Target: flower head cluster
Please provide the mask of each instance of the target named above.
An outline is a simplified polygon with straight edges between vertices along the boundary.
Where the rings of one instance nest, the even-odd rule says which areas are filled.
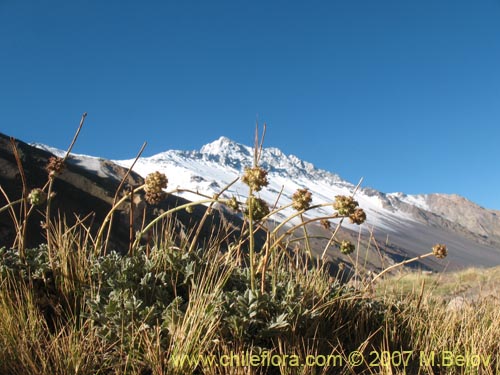
[[[266,202],[263,200],[254,196],[250,196],[246,202],[246,208],[243,214],[247,217],[249,217],[251,212],[252,218],[255,221],[260,221],[271,212]]]
[[[351,223],[360,225],[366,221],[366,214],[362,208],[356,208],[352,214],[348,216],[351,222]]]
[[[267,175],[267,171],[259,167],[254,167],[252,168],[246,168],[243,176],[242,177],[242,181],[247,185],[254,191],[260,191],[264,187],[268,185]]]
[[[39,188],[36,188],[32,190],[28,196],[29,201],[31,205],[37,206],[41,205],[46,202],[47,198],[47,194],[43,190]]]
[[[359,203],[350,196],[338,195],[334,203],[333,204],[334,209],[337,210],[339,216],[348,216],[351,222],[358,225],[363,223],[366,219],[366,214],[363,209],[358,207]]]
[[[311,192],[307,189],[299,189],[293,194],[292,199],[292,205],[295,210],[299,211],[306,210],[310,207],[312,200],[312,196]]]
[[[144,190],[146,194],[145,198],[148,203],[152,205],[155,205],[159,203],[166,197],[166,193],[162,190],[167,187],[168,180],[165,174],[158,172],[153,172],[146,177]]]
[[[235,196],[230,197],[232,198],[226,200],[225,202],[228,207],[235,211],[239,211],[240,210],[239,203]]]
[[[350,242],[352,241],[347,240],[343,240],[340,244],[340,252],[347,255],[352,253],[355,249],[355,245]]]
[[[357,201],[352,198],[351,196],[338,195],[335,197],[335,201],[333,204],[334,209],[337,210],[339,215],[343,216],[347,216],[351,215],[358,206],[359,205]]]
[[[447,249],[446,245],[442,244],[435,244],[432,249],[434,256],[435,256],[439,259],[444,259],[447,255]]]
[[[331,224],[329,220],[325,219],[321,219],[320,223],[323,228],[327,230],[331,229]]]
[[[64,169],[64,161],[63,159],[58,157],[53,156],[49,158],[49,161],[46,167],[46,169],[49,173],[49,177],[54,177],[61,174]]]

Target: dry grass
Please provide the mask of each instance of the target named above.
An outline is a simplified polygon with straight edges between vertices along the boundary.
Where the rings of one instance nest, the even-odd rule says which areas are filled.
[[[411,373],[482,374],[498,374],[500,366],[498,340],[500,332],[500,301],[497,296],[499,291],[498,268],[484,269],[471,268],[456,272],[433,274],[403,271],[399,274],[387,278],[377,285],[377,296],[388,305],[397,307],[387,319],[389,323],[387,330],[388,341],[393,345],[402,345],[417,353],[418,365]],[[431,355],[435,355],[434,366],[430,366]],[[461,365],[462,355],[466,363]]]
[[[377,292],[381,295],[387,294],[404,295],[411,293],[418,293],[423,287],[427,294],[447,301],[455,297],[463,297],[468,300],[473,301],[481,300],[486,298],[494,300],[500,298],[500,267],[494,267],[490,268],[468,268],[460,271],[436,273],[416,272],[404,269],[397,274],[387,278],[380,282],[377,286]]]
[[[0,287],[0,340],[0,374],[38,374],[42,375],[57,374],[86,374],[97,373],[105,367],[104,354],[106,349],[86,322],[72,320],[68,324],[50,327],[40,308],[40,301],[34,295],[30,286],[8,278],[4,278]]]

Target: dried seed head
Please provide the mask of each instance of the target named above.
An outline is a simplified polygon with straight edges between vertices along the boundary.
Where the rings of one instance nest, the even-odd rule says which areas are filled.
[[[235,196],[230,197],[232,198],[226,200],[225,203],[227,206],[235,211],[239,211],[240,210],[239,203]]]
[[[442,244],[437,244],[433,246],[432,250],[434,255],[439,259],[444,259],[447,255],[447,249],[446,245]]]
[[[349,216],[354,213],[355,210],[358,206],[358,202],[355,200],[350,196],[339,195],[334,198],[336,199],[334,203],[333,204],[334,209],[337,210],[339,215],[342,216]]]
[[[160,192],[152,192],[146,193],[145,198],[146,202],[150,204],[151,205],[156,205],[158,204],[165,199],[166,195],[166,193],[162,191]]]
[[[49,158],[49,161],[46,167],[46,169],[49,173],[49,177],[54,177],[61,174],[64,169],[64,163],[63,159],[58,157],[53,156]]]
[[[362,208],[356,208],[353,213],[349,216],[351,223],[360,225],[366,221],[366,214]]]
[[[254,191],[260,191],[264,187],[268,185],[267,175],[267,171],[259,167],[254,167],[252,168],[246,168],[243,176],[242,177],[242,181],[250,187]]]
[[[347,255],[352,253],[355,249],[355,245],[351,243],[351,242],[347,240],[343,240],[340,245],[340,252]]]
[[[322,219],[320,222],[320,223],[323,227],[324,228],[327,230],[331,229],[331,225],[330,221],[326,219]]]
[[[162,190],[167,187],[168,180],[164,173],[157,172],[153,172],[146,177],[145,181],[145,185],[144,189],[146,194],[145,198],[148,203],[152,205],[155,205],[161,202],[166,197],[166,193]]]
[[[36,188],[32,190],[31,189],[30,195],[29,193],[28,197],[30,204],[36,206],[41,205],[46,202],[47,198],[47,194],[41,189],[40,188]]]
[[[299,211],[306,210],[310,207],[312,200],[312,193],[307,189],[299,189],[293,194],[292,199],[292,205],[295,210]]]
[[[270,213],[269,207],[265,201],[259,198],[251,196],[247,199],[246,204],[247,206],[243,214],[247,217],[252,213],[252,219],[255,221],[259,221],[261,220]]]
[[[194,211],[194,210],[193,206],[187,206],[185,209],[188,214],[192,214]]]

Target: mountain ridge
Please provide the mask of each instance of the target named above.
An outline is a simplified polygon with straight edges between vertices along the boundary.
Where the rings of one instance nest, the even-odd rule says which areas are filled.
[[[228,167],[236,173],[241,173],[245,167],[252,167],[253,149],[233,141],[225,136],[221,136],[216,140],[203,146],[198,150],[190,151],[170,150],[140,159],[155,162],[169,162],[178,163],[183,161],[178,158],[199,159]],[[302,160],[292,154],[287,155],[276,147],[263,148],[263,153],[260,160],[260,166],[270,173],[293,178],[304,177],[314,181],[323,181],[350,189],[355,189],[356,185],[343,179],[337,174],[316,167],[311,163]],[[436,201],[445,199],[451,202],[460,199],[462,204],[470,205],[496,215],[497,211],[488,209],[480,206],[466,198],[456,194],[433,193],[427,194],[408,194],[401,192],[395,192],[387,193],[378,191],[370,187],[360,187],[359,190],[369,196],[376,196],[381,200],[381,204],[389,207],[399,203],[409,204],[430,212],[439,214],[439,206]],[[127,165],[130,161],[118,159],[117,163]]]
[[[353,195],[367,214],[367,222],[360,228],[364,235],[375,233],[374,238],[390,247],[403,249],[402,258],[406,258],[424,253],[436,242],[451,243],[450,262],[445,266],[430,262],[433,269],[464,265],[468,263],[487,266],[500,263],[500,218],[495,211],[486,209],[461,196],[442,193],[409,195],[400,192],[384,193],[369,187],[357,187],[334,173],[317,168],[312,164],[293,155],[287,155],[276,147],[262,148],[259,164],[268,171],[269,186],[260,192],[260,196],[271,205],[283,206],[291,202],[293,193],[300,188],[307,188],[312,192],[313,204],[333,202],[336,195]],[[143,176],[158,170],[166,174],[169,180],[167,191],[183,188],[209,195],[217,193],[241,175],[245,168],[253,166],[253,148],[233,141],[223,136],[197,150],[169,150],[137,160],[134,171]],[[240,180],[224,193],[226,197],[236,196],[240,200],[244,200],[249,190]],[[313,212],[307,211],[308,217],[328,216],[334,212],[330,207],[323,207]],[[276,220],[282,220],[294,212],[290,208],[277,215]],[[186,199],[195,200],[200,198],[191,192],[179,194]],[[96,157],[81,156],[91,168],[95,163]],[[119,166],[130,167],[133,159],[115,161]],[[344,222],[346,229],[357,231],[358,227]],[[276,203],[277,195],[281,199]]]

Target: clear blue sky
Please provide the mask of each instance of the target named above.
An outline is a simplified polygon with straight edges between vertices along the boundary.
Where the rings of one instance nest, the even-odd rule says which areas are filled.
[[[407,0],[241,1],[134,1],[0,0],[0,131],[29,142],[40,142],[66,149],[84,111],[89,113],[75,152],[117,159],[132,158],[145,140],[149,143],[145,156],[169,149],[196,149],[222,135],[251,145],[256,120],[269,124],[266,143],[333,172],[354,183],[364,176],[364,184],[385,192],[428,193],[458,193],[488,208],[500,209],[500,0]]]

